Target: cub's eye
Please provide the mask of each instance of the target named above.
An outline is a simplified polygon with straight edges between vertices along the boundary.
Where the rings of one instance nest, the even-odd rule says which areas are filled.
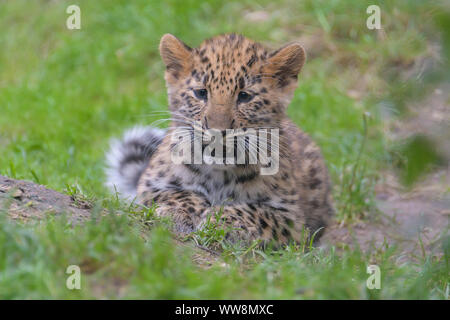
[[[195,89],[193,90],[195,95],[198,99],[207,100],[207,90],[205,89]]]
[[[242,92],[239,92],[238,97],[238,102],[243,102],[241,103],[250,102],[248,101],[252,100],[253,96],[250,94],[244,91],[240,91]]]

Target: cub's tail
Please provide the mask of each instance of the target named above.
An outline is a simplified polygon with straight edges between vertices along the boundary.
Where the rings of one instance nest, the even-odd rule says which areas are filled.
[[[126,131],[121,139],[111,139],[110,148],[106,155],[106,166],[105,170],[106,178],[106,186],[113,192],[117,191],[122,198],[134,199],[137,194],[137,185],[140,177],[147,165],[149,160],[163,139],[165,134],[165,130],[148,126],[148,127],[137,126]]]

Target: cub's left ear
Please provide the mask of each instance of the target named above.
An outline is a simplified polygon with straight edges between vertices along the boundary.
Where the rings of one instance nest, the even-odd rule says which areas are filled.
[[[280,86],[283,86],[289,83],[291,79],[296,79],[302,68],[306,59],[306,55],[305,51],[301,45],[297,42],[293,42],[288,44],[273,52],[269,54],[266,64],[264,66],[264,72],[275,76],[278,81]]]

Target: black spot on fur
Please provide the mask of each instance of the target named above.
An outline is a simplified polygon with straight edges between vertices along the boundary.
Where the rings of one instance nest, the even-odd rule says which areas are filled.
[[[282,235],[288,238],[292,237],[291,236],[291,235],[290,231],[285,228],[283,228],[282,231]]]
[[[245,85],[245,81],[243,77],[240,77],[239,80],[239,88],[242,89],[243,89]]]
[[[188,212],[191,213],[195,213],[196,212],[195,208],[191,206],[192,207],[188,207]]]
[[[258,175],[258,173],[256,172],[251,172],[251,173],[237,177],[236,182],[237,183],[244,183],[255,179]]]
[[[262,228],[265,229],[269,226],[268,225],[264,219],[260,218],[259,217],[259,222]]]
[[[312,189],[316,189],[321,185],[322,181],[316,178],[312,179],[309,183],[309,188]]]

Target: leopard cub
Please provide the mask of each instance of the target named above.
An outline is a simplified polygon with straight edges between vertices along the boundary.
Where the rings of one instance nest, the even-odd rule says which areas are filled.
[[[218,216],[228,231],[227,238],[233,241],[245,241],[260,240],[281,245],[292,241],[300,242],[306,229],[318,239],[334,214],[328,172],[319,149],[316,144],[287,117],[286,110],[297,86],[298,75],[305,61],[305,50],[297,43],[291,43],[271,52],[260,44],[236,34],[222,35],[206,40],[197,48],[191,48],[172,35],[167,34],[162,37],[160,44],[160,54],[166,67],[165,76],[168,93],[171,122],[166,130],[150,127],[136,127],[126,132],[121,140],[114,140],[107,155],[107,185],[113,190],[117,190],[123,197],[136,198],[141,203],[149,206],[156,202],[156,214],[173,218],[175,232],[186,234],[202,228],[208,218],[215,220]],[[175,162],[173,158],[174,149],[181,143],[192,145],[199,143],[201,153],[207,148],[203,139],[196,139],[195,133],[204,133],[214,130],[228,136],[236,132],[245,132],[276,129],[276,140],[265,139],[270,149],[276,147],[276,169],[270,174],[263,174],[262,170],[268,164],[252,163],[248,160],[250,152],[262,149],[246,137],[243,143],[231,143],[238,150],[231,153],[232,160],[240,154],[244,156],[244,162]],[[173,136],[178,131],[184,139],[174,142]]]

